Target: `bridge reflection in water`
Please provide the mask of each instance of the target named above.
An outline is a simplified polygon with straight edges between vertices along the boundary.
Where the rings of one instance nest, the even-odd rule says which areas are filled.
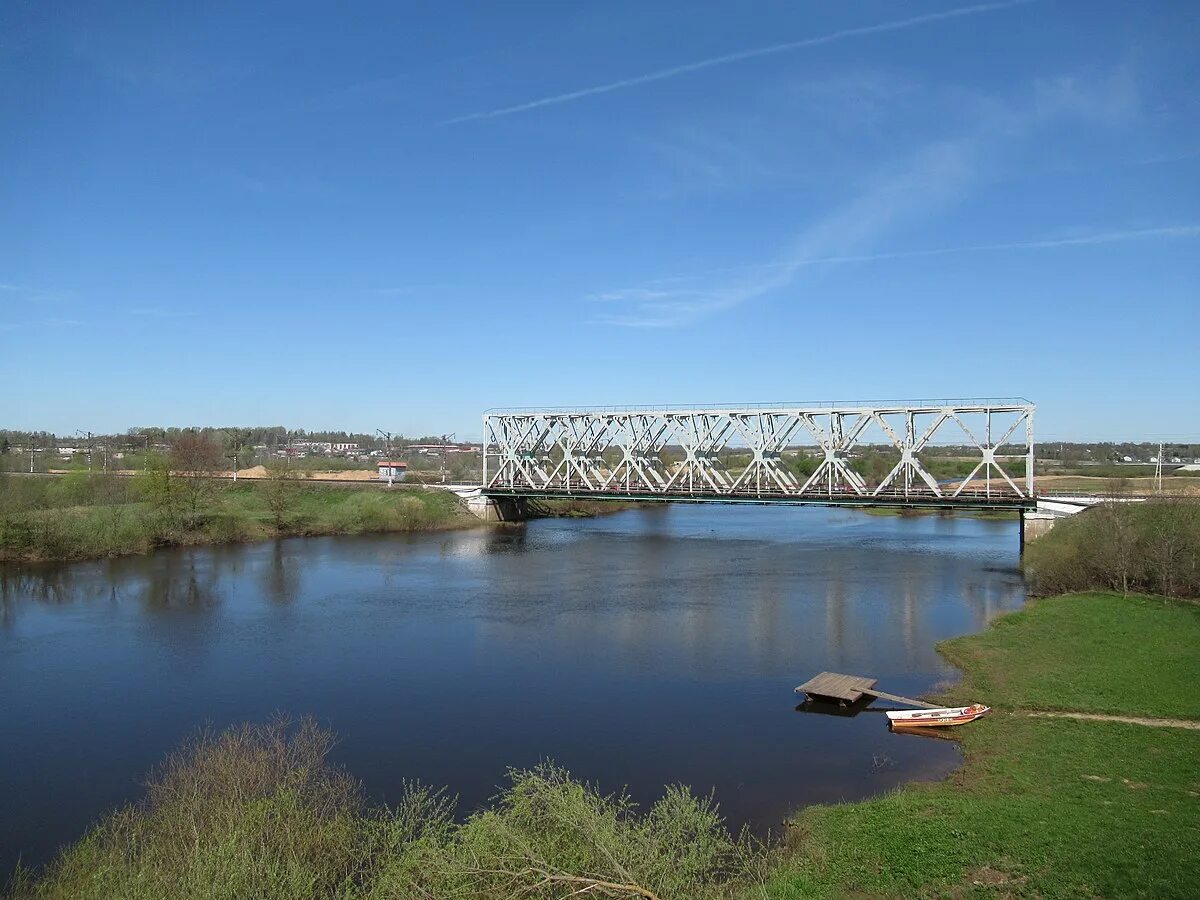
[[[485,438],[483,495],[493,500],[567,497],[736,502],[776,502],[861,506],[921,506],[1018,509],[1035,508],[1033,419],[1035,407],[1027,401],[987,399],[878,403],[786,404],[758,407],[537,410],[490,411],[483,416]],[[935,447],[954,446],[955,457],[968,459],[969,474],[950,483],[941,482],[931,473],[930,458]],[[891,468],[871,483],[853,465],[854,457],[870,451],[887,459]],[[1017,479],[1001,466],[1004,461],[1024,469]],[[806,467],[794,464],[799,459],[811,460]]]

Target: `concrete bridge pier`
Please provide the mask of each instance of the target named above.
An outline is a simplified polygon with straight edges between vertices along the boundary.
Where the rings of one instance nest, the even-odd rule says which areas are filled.
[[[1052,515],[1035,511],[1029,511],[1022,509],[1019,516],[1019,538],[1020,556],[1023,557],[1027,543],[1040,537],[1048,532],[1055,525],[1056,517]]]
[[[528,517],[528,501],[524,498],[502,497],[489,497],[480,493],[463,498],[469,510],[479,518],[486,522],[499,523],[509,523],[525,521]]]
[[[1021,511],[1022,549],[1027,541],[1028,542],[1044,535],[1050,531],[1058,521],[1059,517],[1048,513],[1027,511]]]

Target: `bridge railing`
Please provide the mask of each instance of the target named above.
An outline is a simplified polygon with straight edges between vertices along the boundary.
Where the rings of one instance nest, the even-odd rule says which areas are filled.
[[[790,405],[671,409],[630,408],[512,410],[484,414],[484,490],[526,494],[706,496],[740,498],[843,498],[882,503],[897,498],[946,500],[1033,498],[1033,405],[1025,401],[983,400],[946,402],[912,401],[865,404]],[[930,473],[929,458],[934,447],[953,441],[971,472],[955,482],[940,482]],[[1015,478],[1001,466],[1015,455],[1024,463],[1023,477]]]

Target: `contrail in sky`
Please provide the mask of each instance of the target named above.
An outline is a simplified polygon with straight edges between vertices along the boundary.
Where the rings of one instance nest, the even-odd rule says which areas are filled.
[[[1157,238],[1179,239],[1200,237],[1200,225],[1179,225],[1103,232],[1062,237],[852,255],[803,255],[778,262],[726,267],[652,279],[638,287],[615,290],[593,295],[590,300],[626,310],[594,320],[601,324],[629,327],[674,327],[743,303],[791,282],[794,275],[806,266],[884,261],[989,251],[1026,250],[1109,244]],[[697,280],[712,276],[754,272],[781,273],[763,282],[755,282],[693,287]]]
[[[516,105],[463,115],[442,121],[440,126],[501,117],[667,79],[702,70],[760,57],[837,42],[848,38],[907,29],[928,23],[1001,10],[1029,3],[1034,0],[1005,0],[964,7],[871,25],[845,29],[815,37],[727,54],[578,90],[541,98]]]
[[[1189,238],[1200,237],[1200,225],[1182,225],[1095,233],[1069,237],[965,245],[867,254],[803,257],[783,262],[752,264],[709,269],[684,275],[659,277],[645,283],[656,284],[680,281],[717,274],[778,269],[795,269],[811,265],[871,262],[988,251],[1035,249],[1106,244],[1160,237],[1165,238]]]

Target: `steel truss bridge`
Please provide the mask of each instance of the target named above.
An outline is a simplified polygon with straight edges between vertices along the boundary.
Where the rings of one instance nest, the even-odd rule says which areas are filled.
[[[1033,420],[1035,407],[1026,400],[986,400],[864,402],[705,408],[615,408],[488,411],[483,417],[485,445],[483,495],[489,498],[572,498],[801,503],[818,505],[925,506],[1013,509],[1035,509]],[[938,445],[955,447],[957,458],[968,457],[970,475],[940,482],[928,469],[929,450]],[[890,470],[869,480],[854,465],[856,457],[872,453],[888,462]],[[817,462],[810,475],[788,458],[800,454]],[[1013,478],[1000,463],[1023,468],[1023,475]]]

